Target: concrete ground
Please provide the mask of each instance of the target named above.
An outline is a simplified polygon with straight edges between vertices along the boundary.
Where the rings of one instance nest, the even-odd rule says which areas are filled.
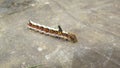
[[[33,68],[31,67],[38,68],[120,68],[120,0],[0,0],[0,68],[29,68],[27,67]],[[76,34],[78,41],[77,43],[73,43],[59,39],[54,38],[28,29],[27,24],[30,19],[35,22],[48,26],[55,28],[60,24],[64,31],[70,32]]]

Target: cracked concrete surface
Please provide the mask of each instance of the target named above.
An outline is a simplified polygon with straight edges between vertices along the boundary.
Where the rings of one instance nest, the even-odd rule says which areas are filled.
[[[36,65],[42,65],[38,67],[36,68],[120,68],[120,15],[120,1],[118,0],[18,0],[0,0],[0,68],[27,68]],[[73,43],[59,39],[53,38],[39,33],[28,29],[27,24],[29,19],[33,20],[34,22],[55,28],[60,24],[63,29],[63,30],[74,33],[77,35],[78,41],[77,43]]]

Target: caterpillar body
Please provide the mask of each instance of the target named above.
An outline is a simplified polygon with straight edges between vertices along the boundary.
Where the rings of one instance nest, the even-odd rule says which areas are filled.
[[[77,42],[77,39],[75,35],[74,34],[63,31],[61,27],[59,25],[58,28],[60,29],[55,29],[50,27],[38,24],[30,20],[29,19],[28,28],[29,28],[44,34],[49,35],[55,37],[61,38],[72,42],[74,43]]]

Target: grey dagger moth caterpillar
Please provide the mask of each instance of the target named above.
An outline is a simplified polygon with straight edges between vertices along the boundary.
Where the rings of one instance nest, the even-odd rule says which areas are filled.
[[[58,28],[60,29],[55,29],[50,27],[38,24],[30,20],[29,19],[28,28],[29,28],[44,34],[49,35],[55,37],[61,38],[72,42],[74,43],[77,42],[77,38],[76,38],[75,34],[74,34],[67,32],[63,31],[61,27],[58,25]]]

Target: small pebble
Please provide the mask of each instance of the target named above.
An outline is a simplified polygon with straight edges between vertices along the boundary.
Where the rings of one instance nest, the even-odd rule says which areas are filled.
[[[38,47],[38,51],[41,51],[44,50],[40,47]]]

